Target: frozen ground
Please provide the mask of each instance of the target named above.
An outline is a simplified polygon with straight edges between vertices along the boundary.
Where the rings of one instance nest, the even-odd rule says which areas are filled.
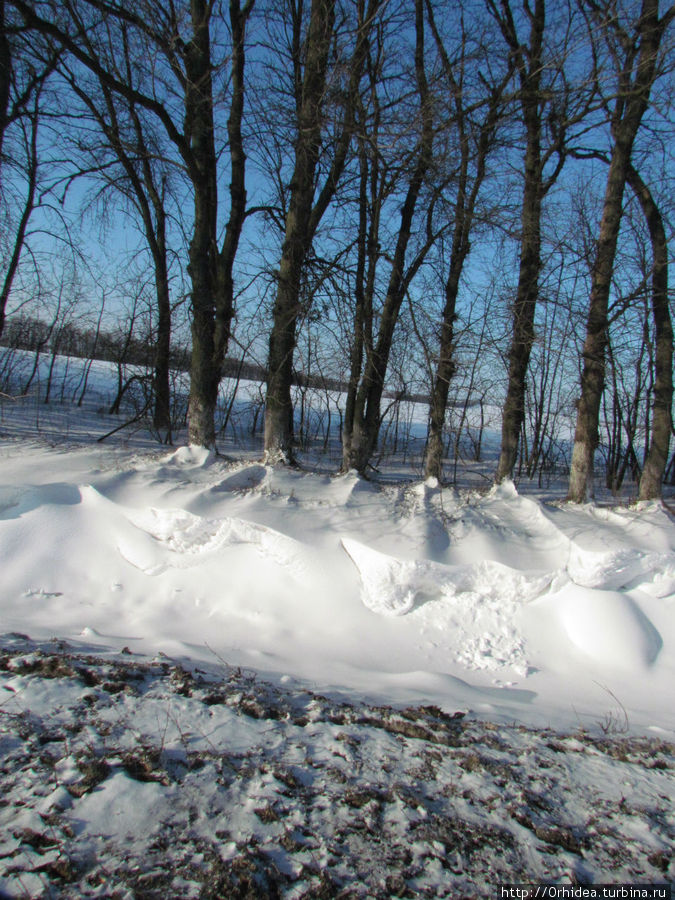
[[[673,881],[675,703],[675,526],[664,507],[570,507],[519,494],[511,484],[486,492],[456,492],[429,482],[385,483],[263,466],[252,458],[232,462],[200,450],[98,445],[52,440],[52,446],[21,437],[17,425],[0,445],[0,630],[3,634],[0,756],[2,769],[0,891],[12,896],[174,896],[458,896],[487,896],[489,880]]]
[[[291,686],[275,688],[249,673],[223,665],[190,671],[163,657],[150,661],[112,656],[59,642],[37,645],[19,636],[6,636],[0,657],[4,693],[0,738],[2,785],[0,864],[0,894],[20,897],[267,898],[495,897],[500,882],[663,883],[673,877],[673,745],[652,738],[599,736],[586,730],[573,735],[446,714],[436,706],[398,708],[347,703]]]

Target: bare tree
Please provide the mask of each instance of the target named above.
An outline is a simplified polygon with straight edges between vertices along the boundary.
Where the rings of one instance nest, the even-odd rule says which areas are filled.
[[[488,84],[483,74],[480,80],[485,95],[467,103],[467,68],[478,61],[467,59],[467,36],[463,17],[460,26],[459,48],[455,64],[451,61],[437,28],[431,0],[426,0],[427,17],[441,59],[446,88],[451,96],[450,127],[456,129],[458,144],[458,159],[453,159],[458,171],[450,256],[445,285],[445,300],[440,327],[438,354],[431,393],[429,431],[425,460],[425,477],[442,478],[443,432],[450,381],[455,374],[454,337],[457,302],[464,265],[469,254],[478,198],[486,176],[488,155],[495,150],[496,131],[504,100],[504,92],[511,78],[514,62],[510,55],[505,74]]]
[[[639,500],[660,499],[663,479],[668,461],[670,437],[672,429],[673,371],[673,329],[668,300],[668,248],[663,217],[650,189],[631,163],[627,170],[628,183],[638,199],[647,223],[653,254],[653,264],[651,294],[651,307],[654,329],[654,397],[651,436],[639,483]]]
[[[0,336],[4,328],[7,306],[25,247],[29,223],[39,201],[40,161],[39,131],[42,115],[42,97],[46,81],[53,71],[57,55],[49,52],[43,59],[33,53],[26,35],[16,23],[9,24],[6,3],[2,0],[0,4],[0,191],[6,203],[8,195],[7,182],[12,180],[16,186],[17,200],[13,227],[7,229],[8,244],[4,270],[0,276]],[[6,154],[8,130],[12,132],[11,152]]]
[[[103,148],[89,136],[85,148],[78,136],[81,120],[75,130],[76,142],[93,156],[93,162],[83,171],[88,177],[95,173],[105,184],[127,200],[138,217],[152,260],[155,284],[157,325],[154,346],[155,361],[153,383],[154,406],[153,423],[156,429],[165,431],[167,441],[171,440],[170,375],[171,305],[167,237],[167,185],[170,175],[167,165],[159,162],[160,149],[150,149],[148,137],[148,123],[144,121],[135,103],[113,92],[103,78],[96,79],[98,84],[86,83],[80,71],[74,70],[65,62],[62,67],[62,73],[73,93],[79,98],[103,136],[105,144]],[[128,36],[123,29],[119,64],[115,61],[118,75],[133,87],[135,83]],[[157,146],[156,137],[151,134],[149,139]]]
[[[376,447],[381,419],[380,406],[394,333],[402,302],[411,282],[422,263],[427,249],[432,243],[433,203],[427,211],[427,240],[414,259],[406,264],[406,257],[411,236],[415,210],[431,164],[434,135],[433,109],[425,67],[424,36],[424,0],[415,0],[415,43],[414,62],[415,86],[419,108],[419,133],[414,150],[400,217],[400,222],[385,296],[380,312],[377,334],[373,347],[368,350],[362,377],[355,399],[353,424],[350,432],[346,427],[343,433],[343,470],[354,469],[364,474]]]
[[[40,91],[36,90],[30,111],[23,116],[19,125],[20,135],[19,139],[24,156],[25,167],[22,173],[25,183],[25,192],[22,201],[6,267],[0,285],[0,336],[4,328],[7,306],[24,248],[29,221],[35,209],[38,199],[37,195],[39,166],[38,137],[40,118]]]
[[[586,334],[583,351],[583,367],[567,500],[578,503],[584,502],[593,496],[594,457],[599,438],[599,411],[605,380],[608,302],[623,208],[623,200],[633,148],[643,117],[648,107],[652,87],[659,73],[659,50],[664,33],[675,15],[675,6],[671,6],[663,16],[659,17],[658,0],[642,0],[639,17],[625,26],[616,14],[614,4],[586,2],[602,31],[617,69],[618,82],[612,106],[610,123],[612,142],[607,179],[592,275]]]
[[[292,461],[293,411],[291,396],[292,369],[297,326],[302,306],[300,299],[303,268],[316,231],[332,199],[345,166],[353,133],[355,108],[367,47],[367,38],[381,0],[357,0],[357,22],[353,53],[348,66],[348,81],[342,117],[329,170],[315,200],[317,165],[321,149],[323,117],[330,49],[334,34],[336,0],[312,0],[306,34],[303,42],[302,27],[302,3],[292,3],[292,55],[296,118],[294,160],[279,268],[269,344],[268,373],[265,415],[265,458],[270,462]]]
[[[213,75],[222,61],[213,57],[211,37],[218,15],[213,3],[203,0],[166,4],[157,0],[149,0],[140,11],[136,3],[107,0],[45,0],[36,4],[25,0],[9,0],[20,14],[26,27],[50,38],[114,92],[152,117],[175,147],[188,178],[193,201],[193,214],[188,267],[192,288],[192,355],[189,412],[189,440],[198,445],[213,446],[215,442],[214,416],[223,359],[227,345],[234,308],[232,268],[245,211],[244,171],[245,159],[238,136],[243,112],[244,30],[255,0],[230,0],[229,17],[232,40],[232,86],[229,121],[231,190],[229,219],[222,248],[218,244],[219,172],[215,135]],[[113,63],[125,29],[134,34],[137,68],[145,74],[144,84],[130,84]],[[113,43],[107,37],[113,24],[116,30]]]
[[[384,205],[395,184],[396,174],[392,175],[380,149],[382,114],[379,92],[383,76],[384,54],[383,28],[379,28],[369,43],[366,63],[367,85],[358,97],[356,152],[358,167],[358,203],[356,246],[356,261],[352,288],[349,280],[346,286],[347,301],[343,324],[349,349],[349,367],[344,417],[341,429],[343,452],[343,468],[350,463],[344,458],[352,441],[357,398],[363,366],[364,354],[373,352],[374,307],[378,262],[381,254],[380,227]]]
[[[541,221],[543,200],[560,173],[564,160],[565,118],[563,110],[546,101],[555,95],[550,85],[545,85],[544,78],[549,62],[545,48],[547,0],[537,0],[532,4],[523,1],[524,20],[530,31],[526,40],[518,33],[524,26],[516,21],[510,0],[501,0],[500,6],[493,0],[487,0],[487,4],[515,61],[519,85],[518,97],[525,134],[519,273],[517,290],[513,308],[511,345],[508,360],[508,387],[502,415],[502,443],[495,479],[499,482],[511,477],[517,459],[518,443],[525,416],[526,375],[534,337],[534,325],[541,269]],[[546,120],[551,132],[551,140],[547,150],[542,149]],[[546,164],[557,155],[557,160],[551,173],[545,175]]]

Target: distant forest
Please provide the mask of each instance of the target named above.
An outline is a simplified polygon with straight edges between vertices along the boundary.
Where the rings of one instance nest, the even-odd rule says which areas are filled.
[[[103,331],[82,330],[69,323],[62,323],[55,335],[53,326],[41,320],[18,315],[9,320],[0,338],[0,346],[10,350],[55,354],[79,359],[103,361],[147,368],[152,368],[154,361],[154,349],[151,341],[131,336],[127,339],[119,333]],[[227,378],[265,382],[268,372],[263,366],[243,358],[225,357],[222,364],[222,377]],[[347,390],[347,383],[322,375],[311,375],[294,371],[292,377],[293,385],[343,393]],[[190,348],[173,343],[170,352],[170,368],[175,371],[190,373]],[[428,402],[427,395],[388,391],[385,395],[402,400],[424,403]]]

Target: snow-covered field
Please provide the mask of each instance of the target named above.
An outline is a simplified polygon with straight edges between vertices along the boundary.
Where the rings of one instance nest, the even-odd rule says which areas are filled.
[[[674,882],[675,805],[675,525],[665,507],[572,507],[519,494],[511,484],[478,494],[417,481],[398,483],[265,466],[249,456],[234,461],[197,450],[74,441],[36,442],[10,427],[0,446],[0,760],[0,896],[291,897],[487,896],[500,881]],[[14,420],[6,404],[1,425]]]

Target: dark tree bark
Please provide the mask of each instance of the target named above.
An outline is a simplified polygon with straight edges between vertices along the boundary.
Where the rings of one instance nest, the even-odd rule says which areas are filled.
[[[456,371],[454,355],[454,328],[457,301],[463,268],[470,251],[470,239],[478,196],[485,177],[487,157],[493,146],[503,92],[512,72],[491,90],[486,102],[486,110],[472,146],[472,128],[461,85],[454,75],[453,68],[436,27],[431,0],[426,0],[428,20],[439,51],[454,103],[455,125],[458,131],[460,154],[455,216],[448,273],[445,285],[445,301],[441,324],[438,358],[430,399],[429,431],[424,464],[426,477],[442,478],[442,463],[444,447],[443,434],[450,382]]]
[[[190,443],[207,447],[215,446],[215,411],[221,370],[213,364],[216,356],[215,335],[215,291],[217,283],[217,248],[216,244],[218,203],[216,154],[215,150],[210,29],[211,4],[206,0],[190,0],[191,38],[185,49],[186,88],[185,92],[186,134],[189,140],[194,170],[194,226],[189,248],[188,272],[192,282],[192,345],[190,393],[188,411],[189,424],[188,433]]]
[[[214,145],[214,126],[210,39],[209,30],[213,4],[207,0],[191,0],[193,38],[186,50],[186,72],[188,79],[186,94],[186,118],[190,117],[190,138],[197,174],[194,184],[195,202],[194,231],[190,246],[188,270],[192,278],[193,342],[190,397],[188,410],[190,443],[210,447],[215,445],[215,412],[223,362],[229,339],[234,306],[233,267],[245,215],[245,159],[241,134],[244,99],[244,42],[246,21],[253,7],[252,0],[240,7],[239,0],[230,0],[230,13],[233,43],[232,60],[232,78],[233,90],[228,127],[231,157],[230,215],[221,252],[216,245],[218,208],[217,163]]]
[[[359,102],[358,143],[359,187],[357,251],[354,291],[353,339],[350,350],[350,365],[342,430],[343,466],[348,465],[354,425],[357,395],[363,367],[364,353],[371,352],[373,345],[373,306],[379,249],[378,237],[383,203],[387,190],[387,180],[383,177],[381,161],[378,152],[369,152],[369,147],[377,149],[381,122],[381,110],[377,92],[382,58],[382,42],[378,40],[376,52],[369,48],[367,68],[369,87],[369,101],[372,108],[369,115],[362,98]]]
[[[26,192],[22,210],[16,230],[8,265],[0,286],[0,336],[4,329],[7,305],[24,247],[29,222],[35,208],[37,200],[36,196],[38,180],[38,140],[39,118],[39,89],[35,97],[32,111],[26,115],[26,126],[28,130],[26,138]]]
[[[45,18],[26,0],[11,0],[27,27],[52,39],[99,78],[112,91],[156,117],[180,155],[192,188],[194,209],[192,234],[189,249],[188,273],[192,283],[192,345],[188,435],[190,443],[210,447],[215,445],[214,415],[233,307],[232,262],[236,253],[245,200],[242,190],[245,161],[239,133],[243,106],[244,29],[255,0],[247,0],[243,7],[231,0],[230,11],[233,40],[233,97],[228,130],[234,153],[231,194],[235,201],[223,247],[219,252],[217,240],[218,199],[218,162],[214,140],[213,61],[210,34],[214,5],[210,0],[189,0],[189,34],[185,37],[185,24],[174,4],[153,3],[140,14],[135,5],[99,0],[69,0],[64,11],[69,17],[65,26],[63,17]],[[170,109],[154,91],[133,86],[117,73],[116,67],[84,39],[90,30],[80,14],[81,10],[100,12],[106,21],[133,29],[163,55],[184,96],[184,121],[175,122]]]
[[[651,295],[651,307],[654,326],[654,397],[651,439],[639,482],[639,500],[661,499],[662,485],[669,456],[669,446],[672,427],[673,373],[673,329],[668,300],[668,247],[663,218],[650,190],[631,164],[627,172],[627,181],[639,201],[647,223],[653,252],[653,265]]]
[[[292,405],[290,393],[293,357],[300,300],[301,278],[304,261],[311,245],[310,222],[314,192],[314,180],[321,142],[321,111],[325,85],[328,56],[335,18],[335,0],[313,0],[307,37],[306,60],[299,107],[294,170],[290,185],[290,199],[280,263],[277,277],[278,281],[269,346],[268,373],[265,416],[265,457],[269,462],[290,461],[292,457]]]
[[[500,455],[495,475],[496,483],[512,477],[518,454],[519,440],[525,420],[526,379],[535,333],[534,327],[541,270],[541,221],[543,201],[561,174],[568,152],[569,133],[574,125],[584,121],[593,100],[583,77],[579,76],[578,84],[572,84],[563,69],[567,44],[550,54],[545,51],[545,34],[554,30],[547,26],[547,1],[523,2],[524,19],[530,24],[528,44],[521,43],[509,0],[501,0],[499,11],[495,0],[486,0],[510,50],[519,80],[518,96],[525,132],[524,177],[521,219],[521,238],[518,282],[512,311],[512,335],[508,358],[507,392],[502,415],[502,438]],[[561,83],[560,88],[543,81],[543,74],[552,70]],[[559,4],[551,4],[548,9],[559,10]],[[547,134],[548,140],[545,148],[542,141]],[[555,61],[560,53],[564,59]]]
[[[364,371],[355,401],[353,428],[350,443],[343,446],[343,470],[355,469],[364,474],[376,447],[380,424],[380,406],[395,327],[405,292],[422,258],[419,254],[414,264],[406,269],[406,257],[416,205],[432,159],[433,137],[433,113],[424,64],[424,13],[423,0],[415,0],[415,74],[422,126],[414,166],[401,212],[401,220],[387,290],[381,312],[376,344],[367,355]]]
[[[544,192],[541,142],[542,130],[542,105],[541,82],[543,67],[543,43],[546,20],[546,0],[535,0],[530,16],[529,45],[525,49],[519,42],[515,25],[508,2],[502,2],[502,12],[498,13],[493,0],[488,0],[506,41],[515,57],[520,81],[520,102],[526,136],[519,273],[517,290],[513,310],[512,326],[513,330],[509,355],[507,392],[502,415],[502,429],[501,450],[495,477],[497,483],[512,477],[517,457],[519,440],[525,416],[525,391],[527,370],[534,338],[534,320],[539,287],[538,283],[541,269],[541,211]]]
[[[290,197],[277,280],[277,286],[269,344],[264,447],[266,460],[273,463],[293,461],[293,442],[291,384],[297,324],[302,308],[300,297],[303,268],[318,226],[334,194],[345,164],[353,132],[355,105],[367,47],[367,35],[380,1],[370,0],[366,11],[364,0],[359,0],[359,24],[354,53],[351,61],[344,119],[329,173],[317,199],[314,203],[316,169],[321,147],[322,113],[329,53],[335,20],[335,0],[312,0],[305,50],[305,61],[302,79],[296,78],[297,135],[295,146],[295,164],[290,186]]]
[[[371,178],[364,137],[360,135],[358,140],[359,178],[359,221],[357,243],[357,260],[354,291],[354,335],[350,351],[350,370],[346,394],[345,411],[342,432],[343,449],[351,446],[356,404],[356,399],[366,346],[370,346],[372,342],[372,332],[368,330],[372,325],[372,303],[376,256],[374,250],[376,242],[378,212],[380,205],[377,201],[377,189],[374,198],[369,198],[369,183],[374,180],[377,186],[377,175],[374,171]],[[369,204],[369,199],[375,200]]]
[[[12,68],[12,63],[10,46],[6,29],[5,8],[5,0],[0,0],[0,165],[2,160],[3,143],[5,131],[9,120],[10,85]]]
[[[215,314],[214,364],[220,374],[231,334],[231,328],[235,305],[234,264],[245,219],[247,194],[245,185],[246,161],[242,136],[242,125],[245,95],[245,43],[246,25],[254,5],[254,0],[246,0],[244,6],[240,7],[240,0],[230,0],[229,11],[232,40],[232,59],[231,63],[232,97],[227,125],[230,160],[230,211],[223,242],[218,259],[217,278],[217,298]]]
[[[648,106],[651,89],[657,73],[657,60],[660,43],[665,30],[675,14],[675,7],[671,7],[663,17],[659,18],[658,0],[643,0],[640,15],[631,40],[622,28],[620,37],[624,52],[617,93],[611,119],[613,142],[592,275],[586,335],[583,350],[583,367],[567,500],[581,504],[593,497],[594,458],[599,439],[599,412],[605,381],[608,303],[622,213],[624,191],[630,165],[632,149],[644,114]],[[606,26],[620,28],[619,23],[611,22]]]
[[[170,290],[168,272],[166,236],[166,214],[163,200],[153,182],[150,188],[150,197],[155,213],[156,233],[157,237],[156,244],[152,249],[155,277],[157,320],[154,359],[153,388],[154,401],[153,422],[155,429],[165,431],[167,442],[171,442],[170,356],[172,322]]]

